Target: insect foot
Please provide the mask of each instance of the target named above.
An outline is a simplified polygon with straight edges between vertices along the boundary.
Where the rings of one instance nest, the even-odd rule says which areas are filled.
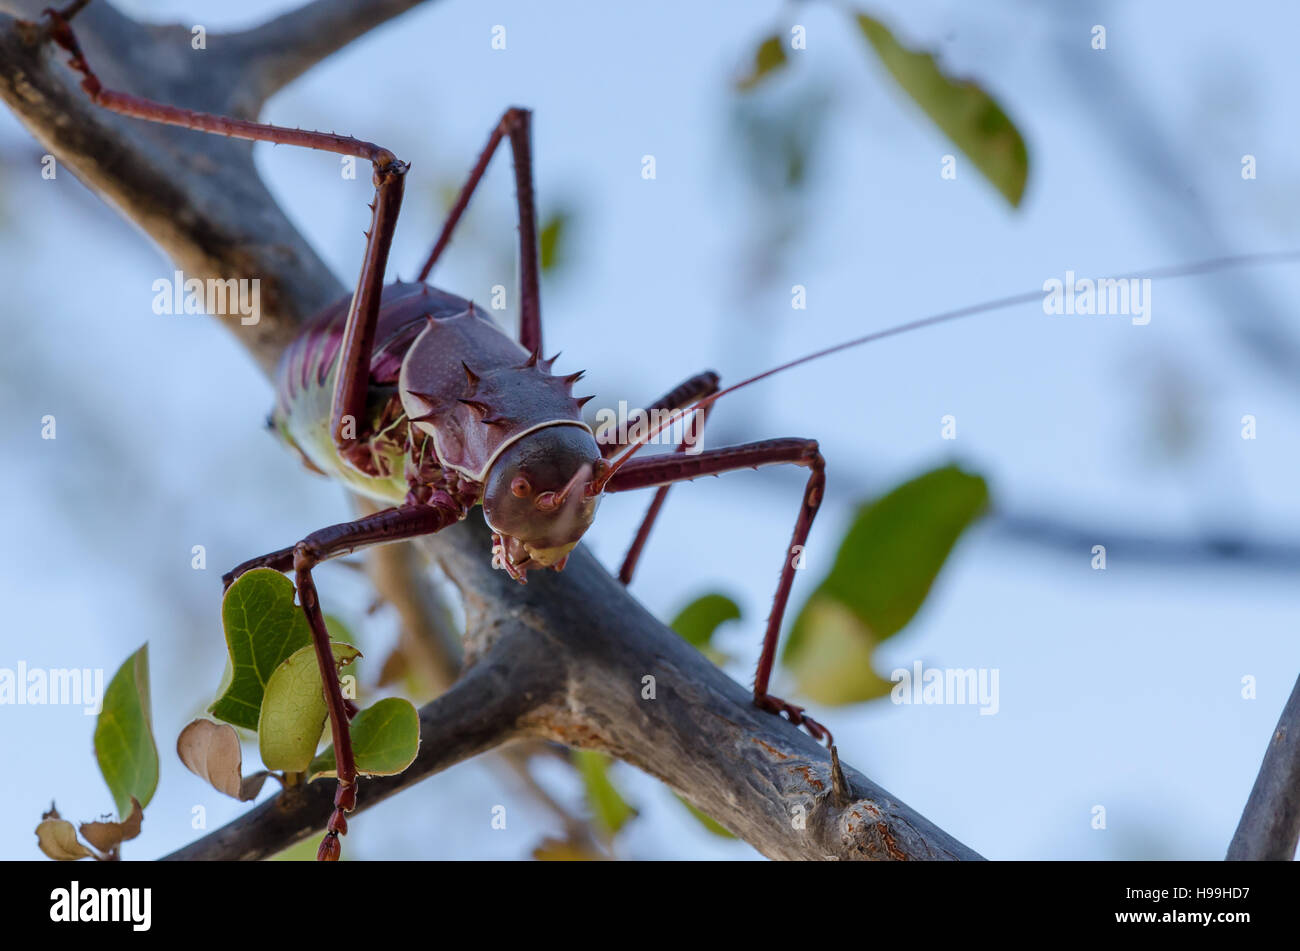
[[[754,702],[761,709],[776,715],[784,713],[789,721],[796,726],[801,726],[815,739],[833,747],[833,736],[829,730],[804,712],[804,708],[790,703],[782,699],[769,694],[755,695]]]
[[[341,854],[341,845],[339,837],[347,832],[347,822],[345,813],[355,808],[356,802],[356,783],[345,784],[340,782],[335,794],[335,809],[327,825],[327,831],[317,851],[317,861],[338,861]]]

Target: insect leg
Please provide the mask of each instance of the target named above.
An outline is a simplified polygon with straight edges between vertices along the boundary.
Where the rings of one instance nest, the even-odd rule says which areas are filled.
[[[785,713],[792,723],[803,726],[816,739],[831,742],[831,733],[799,707],[767,693],[783,618],[793,582],[799,553],[805,544],[824,492],[824,460],[814,439],[785,438],[705,451],[693,456],[680,454],[632,460],[609,479],[604,491],[616,492],[670,484],[734,470],[783,463],[800,465],[810,470],[802,502],[769,617],[754,682],[754,703],[761,708],[776,714]]]
[[[63,13],[46,9],[51,22],[51,38],[70,54],[69,66],[83,74],[82,88],[96,104],[122,115],[234,138],[293,145],[371,160],[376,191],[365,256],[347,320],[332,408],[331,431],[335,442],[345,459],[361,451],[371,356],[387,260],[401,200],[407,164],[397,159],[390,151],[370,142],[341,135],[289,128],[180,108],[105,88],[88,63]],[[76,12],[75,4],[66,9]]]
[[[336,860],[340,851],[339,836],[347,830],[346,813],[355,808],[357,774],[347,722],[349,718],[311,570],[322,561],[370,545],[401,540],[434,533],[463,518],[464,510],[449,495],[435,495],[429,504],[405,505],[325,528],[310,534],[296,545],[245,563],[225,577],[227,585],[245,571],[262,566],[294,571],[299,602],[309,623],[328,708],[337,766],[338,786],[335,797],[335,808],[318,852],[319,860]]]
[[[687,407],[697,400],[718,391],[719,377],[714,371],[706,371],[690,378],[646,408],[648,412],[661,411],[670,411]],[[650,504],[619,571],[619,579],[625,586],[630,583],[644,546],[666,499],[670,487],[666,485],[659,487]],[[702,434],[711,406],[699,410],[695,431],[697,438]],[[604,447],[604,454],[608,456],[619,448],[618,444],[612,443]],[[681,452],[689,447],[684,443],[678,447]]]
[[[391,165],[397,161],[391,152],[372,143],[341,135],[283,127],[177,107],[105,88],[89,65],[64,14],[47,8],[44,14],[51,19],[50,37],[70,54],[69,66],[83,74],[82,88],[97,105],[126,116],[237,138],[293,145],[365,158],[380,166]]]
[[[531,111],[513,106],[506,111],[490,136],[448,216],[437,240],[417,279],[424,281],[445,249],[496,149],[505,136],[509,135],[514,164],[519,238],[520,296],[520,343],[528,350],[540,355],[541,341],[538,239],[531,153]]]
[[[367,461],[370,456],[363,439],[368,435],[369,421],[365,415],[375,332],[379,314],[387,260],[399,213],[407,164],[395,161],[385,166],[375,163],[374,178],[376,193],[372,207],[372,223],[367,235],[367,244],[361,272],[346,321],[332,401],[331,432],[335,444],[343,458],[359,463]]]

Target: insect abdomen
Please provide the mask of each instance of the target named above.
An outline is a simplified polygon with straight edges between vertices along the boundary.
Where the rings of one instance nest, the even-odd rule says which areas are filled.
[[[403,356],[430,314],[436,318],[464,311],[468,302],[424,284],[398,283],[385,287],[371,364],[371,388],[370,419],[359,423],[381,426],[383,430],[370,440],[374,473],[364,474],[342,460],[330,432],[333,391],[339,367],[342,338],[351,296],[341,299],[314,318],[284,352],[276,372],[276,404],[270,423],[280,436],[300,453],[305,463],[362,494],[385,502],[401,502],[408,491],[404,470],[407,451],[406,421],[396,387]]]

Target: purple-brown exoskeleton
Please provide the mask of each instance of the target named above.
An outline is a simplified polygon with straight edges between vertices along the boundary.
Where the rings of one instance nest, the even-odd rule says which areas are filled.
[[[335,152],[371,161],[376,192],[364,259],[355,291],[312,319],[284,353],[278,369],[274,427],[311,467],[390,507],[359,519],[319,530],[291,546],[245,562],[225,576],[226,585],[255,566],[293,572],[322,676],[336,755],[338,788],[319,859],[338,859],[347,813],[355,807],[358,776],[348,728],[350,706],[343,697],[311,572],[318,563],[363,547],[436,533],[480,506],[493,533],[492,563],[522,583],[532,569],[560,569],[591,523],[602,494],[654,487],[657,491],[618,574],[628,584],[671,483],[779,462],[805,467],[809,474],[764,636],[753,688],[754,703],[830,743],[830,733],[801,709],[767,692],[778,639],[798,560],[824,492],[824,462],[814,439],[770,439],[739,446],[638,458],[636,454],[665,424],[659,423],[628,444],[601,445],[581,414],[584,401],[571,390],[582,374],[554,375],[542,352],[537,233],[530,151],[530,113],[509,108],[493,130],[415,283],[383,283],[408,167],[385,148],[352,138],[194,112],[103,88],[81,52],[67,21],[87,0],[77,0],[61,12],[47,10],[50,37],[69,52],[87,94],[100,106],[128,116],[216,134]],[[508,138],[513,156],[518,210],[521,320],[516,342],[470,302],[426,284],[497,147]],[[895,334],[1018,304],[1041,303],[1044,291],[1036,289],[881,330],[817,351],[721,389],[717,375],[706,371],[684,382],[647,408],[681,420],[689,413],[699,425],[720,396],[792,367]],[[1151,269],[1107,280],[1191,276],[1243,265],[1300,261],[1300,251],[1236,256],[1170,268]]]
[[[591,523],[602,494],[660,487],[619,573],[627,584],[670,483],[768,464],[795,464],[810,471],[790,546],[803,546],[824,491],[823,459],[812,439],[774,439],[733,447],[632,459],[639,446],[599,445],[572,388],[582,374],[555,376],[542,352],[537,233],[530,151],[530,112],[509,108],[495,126],[415,283],[383,283],[408,166],[384,147],[344,136],[292,129],[176,108],[102,87],[80,49],[67,20],[85,4],[78,1],[62,12],[47,10],[51,37],[71,55],[70,65],[83,74],[82,88],[98,105],[124,115],[216,134],[329,151],[370,160],[376,190],[364,259],[355,291],[310,321],[279,363],[273,426],[310,466],[391,508],[314,532],[292,546],[249,560],[224,576],[226,585],[255,566],[294,572],[299,601],[308,619],[325,689],[338,770],[335,808],[317,857],[336,860],[356,796],[357,774],[348,728],[348,716],[312,576],[316,564],[366,546],[428,535],[456,523],[478,504],[494,534],[492,563],[522,583],[531,569],[561,568]],[[426,284],[498,145],[508,138],[513,156],[518,210],[521,327],[517,342],[471,302]],[[786,556],[754,683],[754,702],[829,742],[830,733],[799,708],[768,693],[768,683],[797,559]],[[705,371],[681,384],[647,409],[704,413],[720,392],[716,373]]]

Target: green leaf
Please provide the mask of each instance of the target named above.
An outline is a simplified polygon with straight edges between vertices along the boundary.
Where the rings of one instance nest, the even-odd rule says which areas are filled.
[[[159,758],[152,730],[149,679],[148,648],[146,643],[121,666],[107,687],[94,734],[94,750],[101,771],[113,797],[120,818],[125,819],[132,811],[132,796],[143,806],[149,803],[157,787],[159,767]]]
[[[637,815],[637,811],[627,803],[609,778],[608,773],[611,762],[609,757],[599,752],[574,750],[571,757],[584,783],[587,801],[596,825],[607,839],[612,839],[630,819]]]
[[[788,60],[784,48],[782,35],[773,34],[762,41],[754,51],[753,62],[749,72],[736,81],[736,88],[741,91],[748,91],[754,88],[764,77],[785,66]]]
[[[329,614],[323,614],[322,616],[331,640],[340,643],[344,643],[359,647],[359,643],[348,626],[339,618],[335,615]]]
[[[709,644],[717,628],[726,621],[741,618],[741,610],[733,600],[723,594],[711,593],[697,598],[679,612],[670,625],[677,633],[694,646],[704,648]]]
[[[288,657],[311,643],[310,629],[303,611],[294,601],[295,586],[287,577],[269,568],[258,568],[244,573],[227,591],[223,601],[222,612],[229,657],[229,667],[221,695],[208,710],[217,718],[246,729],[257,729],[266,685],[273,674]]]
[[[839,549],[833,567],[796,618],[781,659],[795,672],[802,693],[819,703],[831,705],[871,699],[888,692],[889,683],[881,680],[871,668],[870,657],[876,646],[902,629],[916,615],[959,536],[988,506],[988,491],[983,479],[951,466],[927,472],[860,508]]]
[[[418,753],[420,729],[418,712],[410,702],[401,698],[386,698],[359,712],[350,723],[350,733],[357,769],[362,775],[382,776],[399,774],[411,765]],[[332,744],[311,762],[308,768],[309,780],[336,775],[337,766]]]
[[[276,669],[267,682],[257,727],[259,748],[265,768],[299,772],[308,768],[317,749],[328,714],[319,667],[313,645],[297,650]],[[361,655],[354,647],[345,644],[331,643],[336,666],[340,668]]]
[[[544,222],[539,235],[539,262],[542,272],[549,272],[562,264],[565,258],[565,248],[564,239],[571,216],[566,211],[558,211]]]
[[[316,862],[319,845],[319,836],[310,836],[290,847],[269,857],[273,861],[289,861]],[[348,850],[344,849],[340,860],[348,860]]]
[[[973,82],[951,79],[941,70],[931,54],[909,50],[900,44],[883,24],[861,12],[857,17],[858,26],[892,76],[930,118],[1015,208],[1021,202],[1028,173],[1028,156],[1023,137],[995,100]]]
[[[676,797],[688,811],[711,833],[722,838],[734,839],[737,837],[715,820],[697,808],[681,796]]]
[[[795,675],[801,693],[821,705],[832,706],[863,702],[887,695],[894,684],[877,675],[872,665],[872,658],[878,642],[870,627],[862,622],[854,612],[832,597],[822,593],[815,593],[801,611],[797,624],[800,639],[797,651],[792,653],[787,646],[784,663]]]

